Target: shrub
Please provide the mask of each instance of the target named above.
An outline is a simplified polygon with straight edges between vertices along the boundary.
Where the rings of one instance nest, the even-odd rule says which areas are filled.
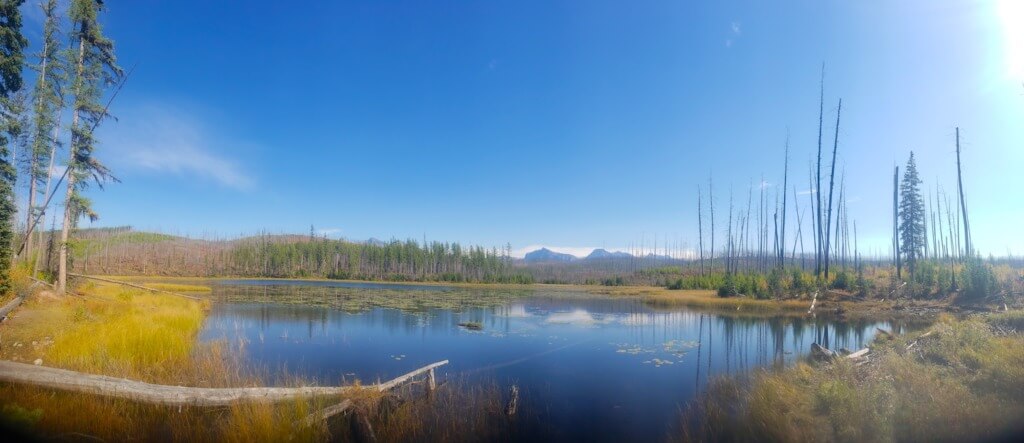
[[[718,289],[718,296],[724,297],[735,296],[739,294],[736,283],[736,278],[732,273],[727,274],[722,285]]]
[[[973,258],[966,261],[961,272],[960,280],[963,287],[962,295],[971,300],[980,300],[987,296],[995,294],[998,290],[995,275],[990,265],[977,258]]]
[[[852,289],[853,285],[852,279],[848,272],[844,270],[840,270],[840,271],[836,273],[831,285],[830,284],[831,288],[836,289],[847,290]]]

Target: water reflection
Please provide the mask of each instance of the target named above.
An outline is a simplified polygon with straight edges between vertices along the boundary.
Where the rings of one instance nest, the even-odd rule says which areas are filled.
[[[561,440],[660,440],[682,406],[718,374],[746,374],[753,368],[790,364],[805,354],[813,341],[831,348],[859,349],[874,336],[874,328],[899,329],[901,324],[861,321],[835,321],[798,317],[737,317],[683,310],[655,310],[631,298],[605,298],[577,293],[533,293],[452,289],[424,291],[414,288],[344,288],[325,286],[224,285],[215,287],[214,297],[226,302],[215,304],[201,336],[207,340],[226,340],[251,365],[332,383],[390,378],[427,363],[448,359],[447,375],[481,376],[505,385],[518,384],[524,393],[522,406],[539,412],[547,430],[537,438]],[[457,325],[475,321],[484,327],[477,332]]]

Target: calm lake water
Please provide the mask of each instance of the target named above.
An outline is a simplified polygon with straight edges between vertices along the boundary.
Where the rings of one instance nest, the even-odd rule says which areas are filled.
[[[522,391],[521,410],[529,410],[542,424],[530,436],[547,440],[626,441],[663,440],[678,422],[680,409],[716,375],[746,372],[758,367],[789,364],[805,355],[814,341],[832,348],[858,349],[874,336],[875,327],[899,328],[889,323],[831,321],[808,318],[757,318],[704,313],[686,308],[668,310],[651,308],[634,298],[613,298],[566,291],[507,291],[361,283],[234,280],[217,282],[212,293],[216,302],[201,334],[204,340],[226,340],[252,367],[314,379],[321,384],[342,384],[357,379],[367,382],[388,379],[433,362],[448,359],[450,364],[440,369],[439,379],[480,379],[507,388],[515,383]],[[457,325],[463,322],[479,322],[484,328],[476,332]]]

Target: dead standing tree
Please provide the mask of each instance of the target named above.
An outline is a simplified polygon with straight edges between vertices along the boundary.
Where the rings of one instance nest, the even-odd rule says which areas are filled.
[[[830,237],[832,224],[831,219],[833,200],[834,181],[835,169],[837,158],[838,137],[840,126],[840,119],[841,115],[842,99],[840,99],[838,105],[833,153],[832,160],[829,188],[828,209],[826,217],[826,231],[824,253],[824,274],[826,282],[829,276],[830,251],[831,241]]]
[[[893,238],[892,243],[894,260],[896,267],[897,279],[901,281],[901,258],[899,248],[899,235],[898,212],[898,204],[899,200],[898,193],[898,183],[899,167],[895,166],[894,170],[893,183]]]
[[[970,235],[969,220],[963,191],[960,146],[959,126],[956,129],[956,145],[957,167],[958,192],[963,224],[963,233],[965,254],[969,257],[973,256],[973,247]]]
[[[699,184],[698,187],[698,218],[699,240],[700,273],[703,278],[704,275],[704,251],[703,247],[702,212],[702,191]]]

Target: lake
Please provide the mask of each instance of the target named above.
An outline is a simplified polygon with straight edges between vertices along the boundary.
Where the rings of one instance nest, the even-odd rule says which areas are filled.
[[[385,380],[436,361],[451,360],[438,374],[439,379],[479,379],[506,389],[515,383],[522,391],[520,407],[537,420],[526,434],[530,439],[604,441],[663,440],[678,422],[680,411],[714,376],[746,372],[759,367],[790,364],[807,354],[813,341],[831,348],[858,349],[873,338],[875,328],[898,329],[901,325],[863,321],[851,322],[798,317],[759,317],[710,314],[687,308],[666,310],[649,307],[636,298],[603,296],[557,289],[517,290],[474,289],[421,285],[265,280],[222,280],[213,284],[213,306],[200,337],[204,340],[225,340],[246,364],[273,374],[297,375],[324,385]],[[480,322],[482,330],[470,330],[458,325],[465,322]]]

